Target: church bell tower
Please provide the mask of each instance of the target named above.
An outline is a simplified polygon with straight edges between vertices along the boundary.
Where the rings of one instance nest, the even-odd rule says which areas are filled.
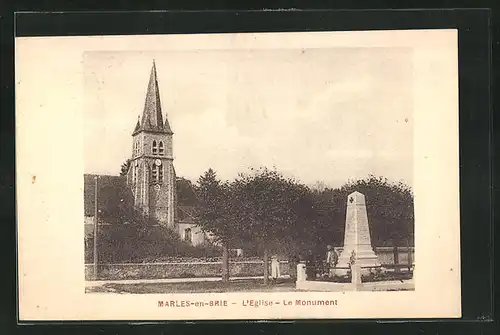
[[[163,121],[156,67],[154,60],[153,62],[142,116],[138,121],[132,134],[133,144],[131,161],[127,176],[127,181],[132,190],[134,197],[134,204],[145,216],[156,219],[159,224],[174,228],[175,198],[175,172],[173,164],[173,147],[172,140],[173,134],[166,115]]]

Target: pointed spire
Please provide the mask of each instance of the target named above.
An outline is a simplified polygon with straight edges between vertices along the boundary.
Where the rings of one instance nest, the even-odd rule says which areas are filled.
[[[170,134],[174,134],[173,133],[170,126],[167,115],[165,115],[165,118],[164,131]]]
[[[164,125],[163,121],[161,107],[160,96],[157,77],[156,65],[154,59],[150,75],[149,84],[148,84],[145,102],[144,109],[141,122],[138,122],[139,127],[133,132],[135,133],[141,131],[147,131],[164,132],[171,133],[170,127],[167,120]]]
[[[137,123],[136,124],[133,134],[135,134],[140,131],[140,116],[138,115]]]

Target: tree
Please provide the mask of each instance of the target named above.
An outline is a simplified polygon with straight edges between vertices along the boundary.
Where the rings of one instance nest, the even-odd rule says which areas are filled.
[[[230,185],[226,183],[221,183],[217,178],[215,171],[210,168],[198,179],[196,190],[197,201],[196,212],[198,223],[203,231],[212,235],[215,242],[221,245],[223,249],[222,272],[222,278],[224,282],[229,282],[229,257],[228,252],[229,246],[233,241],[235,234],[235,230],[233,224],[232,215],[234,212],[231,207],[231,198]]]
[[[251,174],[240,174],[233,184],[232,201],[239,210],[234,212],[237,216],[235,221],[240,228],[240,238],[246,237],[262,246],[264,253],[264,284],[268,284],[269,250],[276,241],[290,239],[292,232],[297,232],[301,222],[307,220],[311,207],[305,200],[308,192],[307,188],[298,184],[292,179],[287,179],[276,171],[272,171],[262,167]]]
[[[359,180],[350,181],[341,187],[335,189],[324,187],[317,187],[318,183],[311,188],[308,201],[312,203],[310,213],[304,216],[308,219],[300,219],[299,223],[291,226],[292,231],[288,234],[293,238],[289,243],[301,249],[315,249],[323,251],[327,244],[341,246],[343,242],[347,201],[347,196],[354,191],[358,191],[364,194],[366,198],[368,219],[373,244],[378,246],[387,244],[398,245],[413,245],[414,223],[413,195],[410,187],[402,182],[394,183],[383,177],[376,177],[371,175],[366,178]]]
[[[126,176],[128,172],[131,163],[131,159],[127,159],[124,163],[122,163],[120,172],[120,176]]]
[[[316,191],[322,192],[323,191],[327,189],[327,188],[326,184],[322,181],[316,181],[312,186],[311,188]]]
[[[414,203],[412,189],[403,182],[393,183],[386,178],[371,175],[364,179],[356,181],[350,181],[340,188],[340,194],[343,198],[343,203],[342,210],[346,207],[345,200],[349,194],[355,191],[359,191],[365,195],[368,217],[370,224],[372,235],[372,240],[375,244],[379,245],[391,240],[394,247],[403,244],[413,244],[414,228]]]
[[[134,212],[127,220],[128,224],[122,224],[100,225],[98,232],[98,241],[99,263],[116,263],[133,262],[137,263],[146,262],[154,262],[168,257],[177,256],[193,257],[208,256],[213,256],[221,251],[211,245],[197,246],[193,246],[181,240],[177,232],[171,228],[159,224],[156,220],[145,216],[139,212]],[[85,256],[86,262],[92,262],[93,256],[93,234],[86,234],[85,239]]]
[[[179,205],[190,206],[195,206],[197,201],[195,187],[190,180],[182,177],[178,177],[176,181],[177,200]]]
[[[345,227],[345,220],[346,200],[343,193],[338,189],[325,188],[321,190],[312,190],[312,199],[314,211],[314,217],[307,226],[307,230],[309,238],[308,244],[317,248],[323,250],[326,245],[342,245],[343,236]]]

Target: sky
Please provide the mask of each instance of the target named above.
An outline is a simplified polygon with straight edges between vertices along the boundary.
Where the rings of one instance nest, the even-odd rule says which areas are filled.
[[[311,186],[319,182],[330,187],[338,187],[349,180],[363,178],[371,174],[385,177],[394,182],[401,180],[411,186],[413,179],[413,87],[412,50],[407,48],[324,48],[326,49],[169,51],[165,52],[85,52],[83,58],[84,80],[84,117],[85,173],[119,175],[120,166],[132,153],[132,132],[142,112],[153,59],[156,63],[163,115],[167,115],[173,131],[174,163],[177,175],[194,181],[211,166],[223,180],[231,179],[241,172],[248,172],[251,167],[268,166]]]

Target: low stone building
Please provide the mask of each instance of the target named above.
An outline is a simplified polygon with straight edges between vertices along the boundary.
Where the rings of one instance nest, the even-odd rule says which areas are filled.
[[[192,206],[183,206],[179,205],[181,206],[177,206],[177,220],[176,225],[178,228],[178,233],[182,240],[195,246],[205,243],[209,239],[206,235],[196,223],[194,214]]]

